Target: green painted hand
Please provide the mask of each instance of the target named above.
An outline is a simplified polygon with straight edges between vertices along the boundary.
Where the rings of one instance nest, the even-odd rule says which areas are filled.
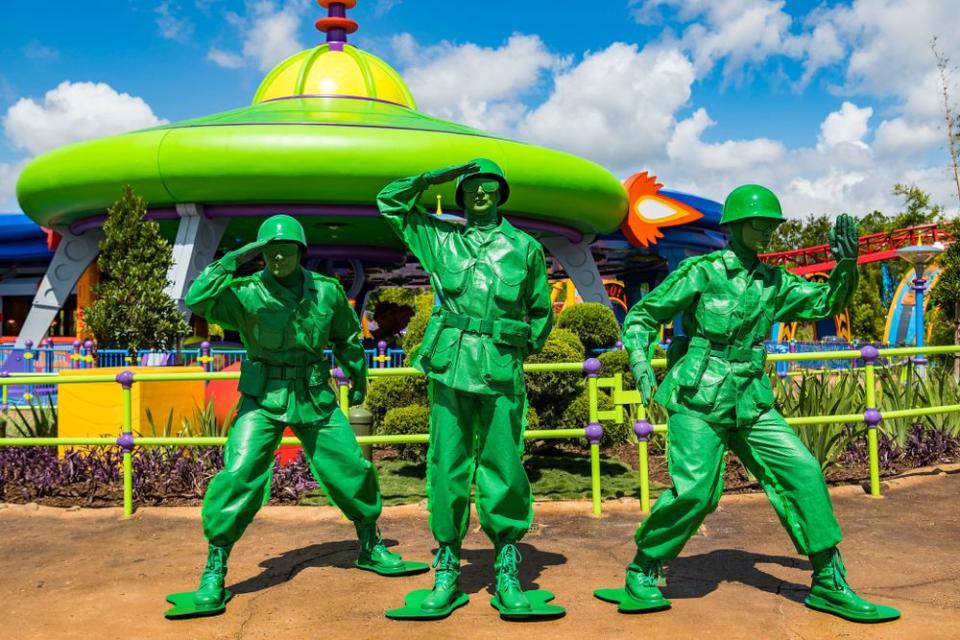
[[[429,171],[423,174],[423,178],[430,184],[435,185],[451,181],[462,175],[476,172],[480,169],[474,161],[466,164],[451,166]]]
[[[232,263],[233,268],[250,261],[262,253],[263,248],[268,244],[269,240],[258,240],[249,243],[239,248],[224,255],[222,261],[228,263]]]
[[[357,406],[363,404],[365,398],[366,392],[365,388],[353,387],[349,394],[349,406]]]
[[[856,220],[847,214],[841,214],[837,219],[835,226],[830,230],[829,239],[832,255],[836,260],[851,259],[857,259],[859,251],[859,229]]]
[[[631,370],[633,374],[637,388],[640,392],[642,400],[644,404],[648,403],[652,397],[652,390],[656,380],[655,374],[650,363],[644,360],[636,362],[631,365]]]

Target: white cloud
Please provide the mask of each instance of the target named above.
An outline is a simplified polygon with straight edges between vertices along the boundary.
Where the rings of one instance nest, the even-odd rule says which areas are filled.
[[[701,135],[707,128],[716,124],[709,116],[704,108],[700,108],[690,117],[678,123],[666,147],[669,158],[673,163],[681,165],[688,171],[717,171],[734,172],[755,167],[757,165],[777,162],[787,153],[784,145],[780,142],[764,138],[748,140],[729,140],[717,143],[707,143],[701,140]]]
[[[874,146],[878,153],[893,155],[912,155],[924,153],[931,148],[946,143],[946,136],[942,127],[938,127],[928,122],[899,117],[891,120],[884,120],[878,127],[875,138]]]
[[[403,0],[376,0],[376,4],[374,10],[374,15],[378,17],[382,17],[391,11],[396,6],[400,4]]]
[[[3,119],[5,133],[14,147],[35,154],[69,143],[162,124],[166,121],[157,117],[143,99],[124,93],[119,93],[107,84],[101,83],[64,81],[54,89],[48,91],[40,102],[27,98],[21,98],[9,108]]]
[[[403,34],[394,38],[392,43],[398,58],[406,64],[402,73],[421,110],[441,117],[501,134],[510,134],[526,111],[520,100],[542,81],[547,70],[562,67],[564,60],[550,53],[538,36],[513,34],[502,47],[489,48],[470,43],[461,45],[445,42],[429,47],[418,47],[411,36]]]
[[[35,40],[31,40],[24,49],[24,55],[29,59],[39,61],[55,61],[60,59],[60,51],[55,48],[46,46]]]
[[[15,189],[18,176],[27,160],[21,160],[10,163],[4,163],[0,162],[0,212],[20,211],[20,207],[16,200]]]
[[[207,54],[206,59],[224,68],[234,69],[243,67],[245,64],[243,57],[237,54],[221,50],[215,47],[211,47]]]
[[[156,16],[156,23],[161,35],[163,38],[180,42],[185,42],[193,35],[194,27],[192,23],[187,19],[179,17],[176,14],[180,11],[180,7],[176,2],[168,1],[163,1],[154,10]]]
[[[252,65],[261,71],[267,71],[286,58],[306,48],[297,36],[303,16],[309,9],[309,4],[288,0],[281,5],[267,0],[260,0],[252,2],[248,2],[246,16],[231,12],[226,13],[227,22],[236,28],[241,36],[242,44],[240,53],[226,51],[212,46],[207,55],[207,60],[227,68],[238,68],[242,66]]]
[[[553,91],[545,102],[530,112],[518,128],[520,136],[530,141],[567,150],[585,156],[617,170],[660,158],[675,122],[674,113],[689,101],[694,72],[691,62],[676,50],[649,46],[639,51],[634,44],[615,43],[602,51],[586,54],[580,63],[561,71],[555,78]]]
[[[844,101],[840,110],[830,113],[821,123],[818,147],[823,149],[844,144],[850,144],[864,148],[868,148],[863,140],[868,131],[869,120],[873,113],[873,109],[869,107],[860,108],[848,101]]]

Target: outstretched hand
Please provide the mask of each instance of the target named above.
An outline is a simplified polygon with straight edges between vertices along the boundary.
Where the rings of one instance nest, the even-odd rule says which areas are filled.
[[[351,407],[360,405],[364,402],[366,393],[365,389],[355,387],[350,390],[349,395],[349,404]]]
[[[857,259],[859,251],[859,230],[857,221],[848,214],[841,214],[829,234],[829,241],[833,257],[838,261],[844,259]]]
[[[237,249],[226,254],[223,259],[228,259],[238,266],[246,263],[258,256],[262,252],[264,247],[269,243],[269,240],[258,240],[247,244]]]
[[[429,171],[423,174],[423,178],[431,185],[441,184],[453,180],[462,175],[478,172],[480,167],[474,162],[470,162],[465,164],[447,167]]]

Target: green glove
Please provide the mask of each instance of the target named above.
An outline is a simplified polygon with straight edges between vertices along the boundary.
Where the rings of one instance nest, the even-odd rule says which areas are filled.
[[[366,394],[366,390],[365,385],[356,385],[350,390],[349,397],[349,406],[357,406],[363,404]]]
[[[833,257],[838,261],[846,259],[857,259],[859,251],[859,231],[857,221],[847,214],[840,214],[834,226],[830,231],[829,236],[829,241]]]
[[[271,240],[257,240],[249,243],[233,251],[227,253],[220,259],[220,263],[229,271],[235,271],[240,265],[250,261],[262,253],[262,250]]]
[[[471,162],[463,165],[450,166],[439,169],[429,171],[421,175],[421,178],[431,185],[440,184],[451,181],[462,175],[476,172],[480,169],[476,163]]]
[[[647,360],[643,359],[631,363],[631,371],[635,380],[636,387],[640,392],[643,403],[646,404],[652,399],[652,389],[656,382],[655,374],[651,365]]]

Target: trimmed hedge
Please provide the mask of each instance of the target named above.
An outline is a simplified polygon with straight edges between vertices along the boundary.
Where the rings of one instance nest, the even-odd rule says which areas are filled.
[[[608,348],[614,346],[620,335],[620,327],[612,310],[601,303],[581,303],[569,306],[562,311],[557,322],[558,328],[571,330],[578,338],[587,351],[599,348]]]

